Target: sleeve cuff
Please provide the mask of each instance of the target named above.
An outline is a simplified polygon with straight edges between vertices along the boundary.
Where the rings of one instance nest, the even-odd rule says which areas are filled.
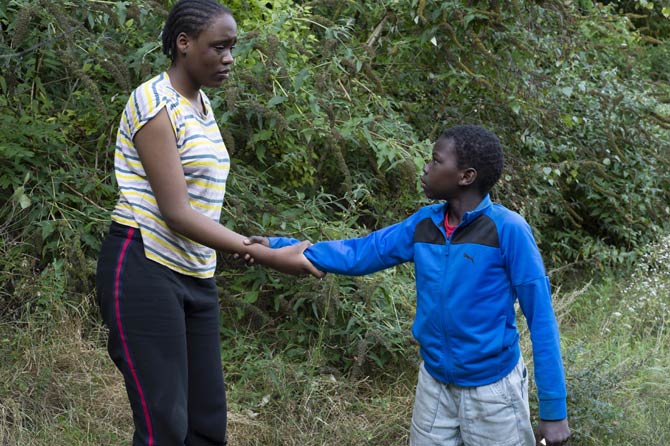
[[[541,420],[548,421],[555,421],[562,420],[567,418],[567,404],[565,399],[552,399],[548,400],[539,400],[539,415]]]
[[[300,242],[299,240],[293,238],[283,237],[268,237],[269,245],[270,248],[275,249],[294,245]]]

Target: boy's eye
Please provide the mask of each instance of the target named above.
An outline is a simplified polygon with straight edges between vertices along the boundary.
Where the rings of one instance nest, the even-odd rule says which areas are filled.
[[[218,51],[222,52],[223,51],[228,50],[232,51],[236,46],[235,44],[223,44],[219,45],[215,45],[214,48]]]

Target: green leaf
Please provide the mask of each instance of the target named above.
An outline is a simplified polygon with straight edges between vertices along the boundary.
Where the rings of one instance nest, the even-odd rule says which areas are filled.
[[[286,101],[288,98],[284,96],[273,96],[275,97],[271,98],[267,105],[269,107],[273,107]]]
[[[563,94],[568,97],[571,97],[573,92],[573,88],[571,87],[565,87],[560,90],[562,94]]]
[[[273,130],[271,129],[265,129],[255,133],[252,137],[252,141],[254,142],[258,142],[265,141],[271,138],[273,134]]]
[[[31,204],[31,198],[24,194],[19,196],[19,203],[21,208],[24,209],[28,208]]]
[[[294,79],[294,83],[295,91],[299,91],[302,87],[305,80],[309,77],[310,73],[308,69],[307,68],[303,68],[295,77]]]
[[[251,304],[255,303],[258,299],[260,293],[256,290],[251,290],[244,293],[242,300],[247,303]]]

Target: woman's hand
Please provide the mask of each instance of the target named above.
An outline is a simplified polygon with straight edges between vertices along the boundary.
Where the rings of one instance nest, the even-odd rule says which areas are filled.
[[[269,247],[269,240],[267,237],[254,235],[247,238],[242,243],[247,246],[255,244],[261,244],[262,246]],[[248,253],[246,253],[243,258],[246,264],[250,266],[254,264],[255,262],[254,258]],[[241,256],[236,252],[234,255],[235,258],[239,258]]]
[[[310,274],[319,279],[324,277],[325,273],[319,270],[305,257],[304,252],[312,243],[309,241],[303,241],[297,244],[273,250],[275,254],[275,259],[270,266],[278,271],[288,274],[297,275]]]
[[[323,278],[326,274],[319,270],[304,256],[304,252],[312,243],[309,241],[303,241],[296,244],[272,250],[273,258],[263,260],[265,264],[276,270],[287,274],[296,275],[310,274],[317,278]],[[254,235],[243,240],[244,246],[260,245],[269,249],[269,240],[267,237]],[[236,252],[233,257],[238,258],[242,257],[248,266],[255,264],[255,259],[250,252],[246,252],[243,256]]]

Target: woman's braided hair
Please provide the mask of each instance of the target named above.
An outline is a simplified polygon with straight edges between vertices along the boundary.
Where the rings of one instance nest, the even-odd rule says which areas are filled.
[[[174,4],[168,16],[162,32],[162,52],[173,60],[175,59],[177,37],[180,33],[184,33],[195,38],[211,23],[213,19],[223,14],[233,14],[230,9],[214,0],[180,0]]]

